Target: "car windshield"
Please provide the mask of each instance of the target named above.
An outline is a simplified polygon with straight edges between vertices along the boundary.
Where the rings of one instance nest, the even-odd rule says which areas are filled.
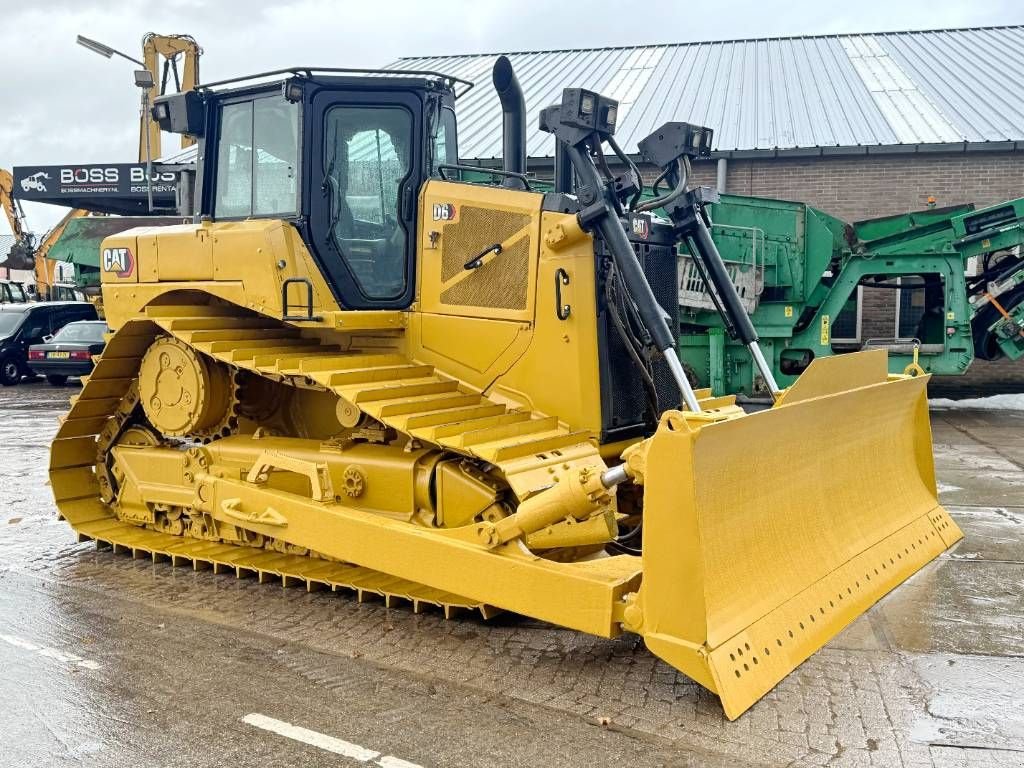
[[[6,336],[12,334],[20,326],[26,315],[24,312],[0,312],[0,336]]]
[[[103,334],[107,332],[107,326],[102,323],[87,323],[70,323],[58,331],[52,340],[54,342],[82,342],[93,343],[103,341]]]

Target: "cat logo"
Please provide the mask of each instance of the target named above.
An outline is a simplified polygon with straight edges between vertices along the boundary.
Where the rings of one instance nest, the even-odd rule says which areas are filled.
[[[633,234],[637,237],[644,240],[648,239],[650,231],[650,221],[645,217],[642,216],[632,217],[631,224],[631,229]]]
[[[123,278],[131,276],[134,268],[134,260],[129,248],[108,248],[103,250],[102,255],[102,263],[104,271],[115,273],[117,277]]]
[[[451,203],[435,203],[433,206],[433,220],[437,221],[454,222],[457,215],[457,211],[455,205]]]

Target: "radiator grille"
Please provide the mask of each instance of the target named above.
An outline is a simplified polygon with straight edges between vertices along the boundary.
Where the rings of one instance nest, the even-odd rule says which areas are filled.
[[[528,214],[497,211],[464,205],[459,211],[459,221],[446,225],[444,233],[441,273],[442,284],[461,274],[465,274],[464,278],[441,293],[441,304],[515,310],[524,310],[527,306],[531,239],[526,233],[482,266],[468,273],[464,269],[465,264],[493,244],[503,242],[530,226],[531,218]]]
[[[647,399],[646,392],[632,358],[610,319],[603,295],[599,295],[598,327],[600,343],[599,351],[601,368],[602,410],[604,439],[609,441],[643,433],[653,428],[646,405]],[[674,318],[677,312],[677,259],[674,246],[633,242],[634,250],[658,303]],[[661,411],[679,407],[681,396],[667,365],[659,354],[653,364],[653,377]],[[599,243],[598,258],[605,259],[605,248]],[[599,284],[603,284],[606,275],[601,268]]]

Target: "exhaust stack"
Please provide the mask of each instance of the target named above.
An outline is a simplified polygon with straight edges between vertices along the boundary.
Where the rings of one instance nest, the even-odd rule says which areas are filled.
[[[501,102],[503,114],[502,128],[503,132],[503,169],[509,172],[522,174],[526,171],[525,101],[522,90],[509,59],[502,54],[495,62],[492,73],[494,87]],[[517,189],[524,189],[525,185],[522,180],[514,177],[506,177],[502,186]]]

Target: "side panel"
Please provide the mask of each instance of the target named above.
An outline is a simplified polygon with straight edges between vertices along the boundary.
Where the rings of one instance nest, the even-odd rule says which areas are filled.
[[[421,197],[420,278],[417,312],[410,320],[412,355],[468,382],[511,405],[554,416],[567,428],[601,434],[601,418],[593,241],[589,236],[556,251],[544,244],[545,232],[573,216],[541,210],[543,195],[532,193],[434,180],[427,184]],[[480,268],[466,270],[464,265],[483,253]],[[498,243],[502,249],[497,253],[488,249]]]
[[[536,315],[532,340],[526,352],[495,385],[495,393],[524,400],[535,410],[555,415],[572,430],[588,430],[597,438],[601,432],[601,414],[594,246],[593,239],[588,237],[556,251],[542,243],[537,280]],[[542,219],[542,234],[561,222],[575,217],[546,211]]]
[[[416,309],[409,321],[412,355],[484,391],[523,354],[532,337],[540,221],[541,195],[483,186],[430,180],[420,193],[420,228],[417,254],[419,278]],[[465,264],[486,250],[477,269],[465,269]],[[500,252],[486,249],[500,244]]]
[[[118,327],[162,294],[185,290],[199,290],[272,317],[282,318],[282,287],[288,278],[308,280],[312,287],[314,315],[323,317],[321,324],[332,325],[339,308],[295,227],[283,220],[258,219],[240,222],[226,222],[134,229],[106,238],[101,247],[100,272],[103,285],[105,311],[113,327]],[[289,285],[290,312],[304,312],[307,302],[304,284]]]
[[[425,185],[421,198],[422,224],[419,247],[420,275],[419,305],[422,312],[530,323],[533,318],[542,195],[484,186],[436,181]],[[481,253],[480,267],[466,270],[465,265]]]

